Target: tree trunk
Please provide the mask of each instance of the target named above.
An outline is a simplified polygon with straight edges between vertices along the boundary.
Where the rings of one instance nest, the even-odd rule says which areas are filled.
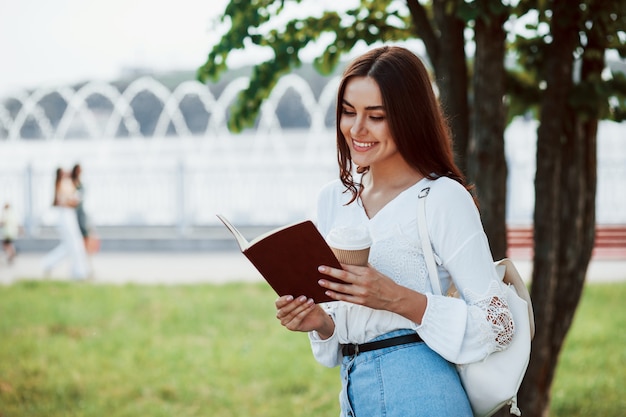
[[[508,15],[487,14],[476,20],[474,32],[476,47],[473,78],[472,129],[468,147],[467,170],[469,180],[475,184],[484,228],[489,240],[492,255],[496,260],[506,256],[507,247],[506,234],[506,200],[507,168],[504,149],[504,134],[506,114],[503,99],[505,92],[505,33],[503,25]],[[509,417],[508,407],[503,407],[494,417]]]
[[[503,102],[505,91],[505,69],[504,65],[505,45],[505,33],[503,25],[508,15],[497,15],[490,14],[477,19],[475,26],[475,37],[476,47],[473,82],[474,99],[472,105],[472,132],[468,149],[468,179],[475,184],[484,228],[489,240],[492,254],[496,260],[506,256],[507,247],[506,234],[506,196],[507,168],[504,149],[505,109]]]
[[[535,186],[534,242],[535,252],[531,294],[538,324],[532,348],[531,362],[518,398],[525,414],[533,416],[547,416],[550,402],[550,390],[561,349],[579,301],[593,245],[593,232],[595,220],[596,122],[582,122],[579,117],[568,105],[568,97],[573,88],[573,53],[578,44],[579,6],[565,0],[554,0],[551,27],[552,43],[547,51],[545,73],[546,88],[541,103],[541,121],[537,137],[537,168]]]
[[[436,80],[439,90],[440,101],[451,128],[451,132],[453,139],[453,146],[456,158],[456,162],[462,172],[467,173],[467,155],[469,131],[468,74],[465,51],[465,41],[464,36],[465,22],[457,17],[455,7],[450,7],[452,3],[446,0],[433,0],[433,6],[434,18],[439,36],[435,55],[428,53],[435,70]]]
[[[431,19],[425,7],[416,0],[405,0],[411,16],[417,37],[423,40],[430,61],[435,73],[435,77],[439,92],[439,99],[450,126],[456,163],[463,173],[467,174],[467,154],[469,138],[468,69],[466,61],[464,32],[466,23],[457,17],[456,4],[445,0],[432,0],[433,19]]]

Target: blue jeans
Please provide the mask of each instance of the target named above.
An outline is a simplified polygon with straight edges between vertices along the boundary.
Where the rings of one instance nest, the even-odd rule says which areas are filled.
[[[472,417],[471,407],[460,381],[455,365],[448,362],[432,350],[424,342],[396,346],[360,353],[356,356],[344,357],[341,368],[342,390],[340,395],[341,417],[408,417],[412,416],[429,417]],[[397,330],[380,336],[372,340],[379,340],[414,332],[411,330]]]

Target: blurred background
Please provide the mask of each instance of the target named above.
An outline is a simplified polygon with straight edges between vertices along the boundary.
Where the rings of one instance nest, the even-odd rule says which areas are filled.
[[[230,237],[214,215],[222,212],[252,237],[266,228],[315,217],[316,190],[336,176],[334,114],[337,73],[322,77],[308,64],[282,78],[263,107],[256,126],[236,135],[227,129],[228,108],[247,83],[250,66],[266,58],[264,51],[252,49],[229,57],[229,71],[217,83],[202,84],[196,80],[196,70],[222,33],[217,19],[228,1],[181,0],[175,4],[150,2],[146,0],[94,2],[29,0],[4,4],[0,16],[0,128],[0,203],[11,202],[22,230],[16,244],[21,251],[44,251],[56,243],[55,214],[51,209],[55,168],[70,168],[77,162],[83,167],[85,209],[102,242],[101,250],[200,250],[233,245]],[[510,228],[530,229],[534,203],[535,148],[537,121],[519,117],[506,130],[506,152],[509,171],[507,222]],[[603,121],[599,127],[598,156],[597,224],[609,226],[625,224],[626,148],[618,142],[626,135],[626,125]],[[303,11],[314,14],[331,2],[320,1],[314,9]]]

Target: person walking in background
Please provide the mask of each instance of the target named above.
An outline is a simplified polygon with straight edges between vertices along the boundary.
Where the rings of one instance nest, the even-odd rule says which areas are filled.
[[[9,202],[6,202],[2,211],[2,216],[0,219],[0,226],[2,229],[2,235],[3,249],[7,258],[8,265],[12,264],[17,253],[14,243],[14,241],[17,237],[19,232],[19,227],[17,219],[13,210]]]
[[[77,197],[78,197],[78,202],[75,208],[78,223],[81,234],[86,244],[89,234],[89,230],[87,222],[87,217],[86,213],[84,209],[84,187],[82,183],[81,178],[82,169],[80,164],[76,164],[72,169],[71,174],[71,178],[75,188]]]
[[[340,282],[322,279],[318,283],[335,302],[319,304],[300,294],[282,296],[276,300],[277,318],[288,330],[308,332],[314,358],[326,367],[341,366],[341,416],[374,417],[445,416],[472,417],[472,410],[455,365],[480,361],[493,352],[507,348],[513,336],[514,325],[503,284],[499,281],[475,201],[462,174],[454,162],[449,132],[426,69],[417,56],[405,48],[386,46],[370,51],[355,59],[344,72],[337,96],[337,149],[340,177],[322,189],[318,201],[317,227],[324,237],[335,227],[360,226],[368,230],[373,242],[367,266],[342,265],[342,270],[320,264],[319,271]],[[455,298],[434,294],[421,245],[418,226],[418,201],[427,187],[429,191],[426,209],[427,227],[439,265],[439,277],[444,295],[453,283],[464,298]]]
[[[88,262],[84,242],[80,230],[75,209],[80,200],[75,187],[68,172],[66,172],[61,168],[57,168],[56,173],[53,205],[58,214],[58,228],[60,236],[60,243],[44,257],[43,262],[44,275],[48,276],[56,265],[64,259],[69,258],[71,277],[75,279],[86,279],[89,274]]]
[[[93,231],[93,228],[90,223],[84,207],[85,195],[85,188],[81,178],[82,172],[82,168],[80,164],[75,164],[71,172],[71,178],[76,190],[77,195],[79,199],[78,203],[75,209],[79,228],[88,254],[92,254],[98,251],[99,247],[99,240]]]

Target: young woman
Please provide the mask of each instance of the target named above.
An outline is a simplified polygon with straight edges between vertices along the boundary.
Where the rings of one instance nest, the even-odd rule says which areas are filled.
[[[60,242],[56,247],[46,254],[42,261],[44,271],[44,275],[48,276],[51,272],[53,268],[66,258],[70,260],[70,273],[72,278],[78,280],[88,278],[89,273],[89,269],[85,247],[78,223],[75,209],[80,200],[71,178],[70,173],[66,172],[61,168],[56,169],[54,197],[53,205],[58,213],[58,228],[60,236]]]
[[[339,87],[337,106],[337,144],[340,178],[326,186],[319,195],[318,227],[324,236],[334,227],[359,225],[368,228],[373,241],[368,267],[344,265],[342,270],[320,265],[320,272],[345,282],[340,284],[323,279],[319,283],[336,302],[319,305],[299,294],[281,297],[276,301],[277,317],[288,330],[308,332],[314,356],[322,364],[330,367],[341,365],[342,389],[340,400],[341,416],[472,416],[471,409],[454,365],[479,361],[492,352],[505,349],[512,338],[514,326],[493,262],[477,208],[461,173],[454,163],[449,132],[424,65],[412,52],[400,47],[380,47],[354,60],[346,69]],[[433,295],[417,227],[418,195],[424,187],[430,187],[426,208],[430,238],[439,262],[439,274],[443,293],[454,282],[463,299]]]

